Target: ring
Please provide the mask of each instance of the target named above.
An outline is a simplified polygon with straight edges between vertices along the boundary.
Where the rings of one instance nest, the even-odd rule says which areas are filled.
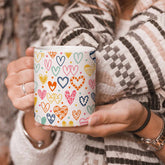
[[[27,95],[27,93],[25,88],[25,84],[23,82],[22,87],[22,89],[24,93],[24,95]]]

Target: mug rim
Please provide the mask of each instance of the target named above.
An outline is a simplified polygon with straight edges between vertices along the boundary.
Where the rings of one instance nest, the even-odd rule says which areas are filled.
[[[97,50],[93,47],[87,46],[35,46],[37,47],[33,47],[37,50],[42,50],[46,51],[48,50],[63,51],[78,51],[76,50],[81,51],[93,51]]]

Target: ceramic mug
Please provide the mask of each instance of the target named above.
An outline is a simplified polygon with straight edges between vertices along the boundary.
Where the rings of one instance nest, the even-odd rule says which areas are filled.
[[[35,121],[36,121],[44,125],[47,125],[61,127],[69,127],[87,125],[89,116],[93,113],[95,109],[95,105],[96,83],[95,84],[96,76],[96,66],[95,49],[91,47],[83,46],[45,46],[43,47],[36,47],[34,51],[34,89],[35,93],[34,100],[34,111]]]

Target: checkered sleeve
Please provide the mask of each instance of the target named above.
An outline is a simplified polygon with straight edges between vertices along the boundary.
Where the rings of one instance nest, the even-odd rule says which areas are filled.
[[[165,90],[165,27],[163,21],[159,18],[165,15],[164,14],[163,11],[158,13],[155,8],[149,8],[145,13],[147,13],[147,17],[143,14],[139,15],[148,19],[142,22],[137,21],[135,26],[135,20],[132,20],[133,24],[129,32],[123,37],[122,37],[110,44],[105,45],[103,48],[97,51],[97,95],[100,97],[97,100],[98,104],[106,103],[111,100],[116,99],[122,97],[128,97],[136,95],[141,95],[148,92],[152,96],[156,96],[156,90]],[[137,14],[136,19],[139,20],[138,16]]]

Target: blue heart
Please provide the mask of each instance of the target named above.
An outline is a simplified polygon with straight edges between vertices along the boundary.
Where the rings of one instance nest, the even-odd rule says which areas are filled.
[[[59,57],[61,56],[57,56],[56,59],[57,62],[59,66],[62,66],[64,64],[65,60],[65,56]]]
[[[47,113],[46,116],[50,124],[52,124],[55,120],[55,114],[52,114],[52,115],[49,113]]]
[[[63,88],[65,88],[69,81],[69,79],[70,78],[66,77],[61,78],[63,77],[58,77],[57,80],[58,84]]]
[[[83,96],[79,97],[79,100],[82,106],[86,106],[87,103],[89,99],[89,96],[88,95],[84,97]]]
[[[97,95],[93,92],[92,91],[91,96],[92,99],[95,103],[95,95]]]
[[[96,63],[96,59],[95,52],[97,51],[93,50],[95,51],[90,52],[90,54],[89,54],[91,59]]]

